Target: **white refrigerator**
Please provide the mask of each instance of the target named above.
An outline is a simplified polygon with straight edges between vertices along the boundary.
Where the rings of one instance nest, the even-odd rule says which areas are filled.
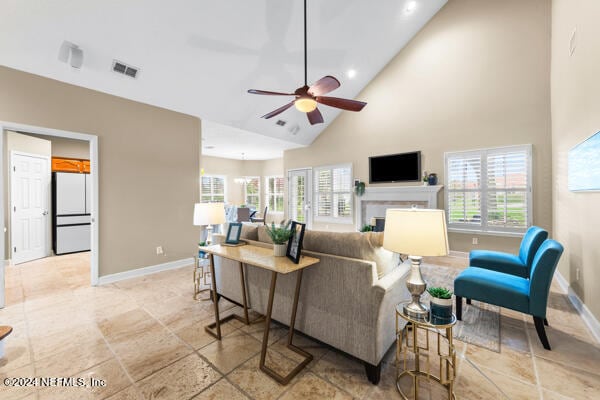
[[[78,173],[54,172],[52,177],[53,201],[53,245],[54,253],[58,255],[77,252],[90,251],[91,242],[90,185],[90,174]]]

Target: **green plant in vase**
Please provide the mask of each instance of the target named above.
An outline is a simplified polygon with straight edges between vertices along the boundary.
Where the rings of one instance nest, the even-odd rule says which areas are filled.
[[[267,233],[273,242],[274,244],[274,256],[285,256],[287,248],[286,244],[292,235],[291,226],[292,220],[284,221],[277,225],[272,221],[271,226],[265,225]]]
[[[365,232],[371,232],[373,231],[373,227],[371,225],[365,224],[365,226],[364,224],[360,230],[360,232],[364,233]]]
[[[429,287],[427,290],[431,297],[430,302],[431,322],[446,323],[452,321],[452,297],[453,293],[449,289],[441,287]]]

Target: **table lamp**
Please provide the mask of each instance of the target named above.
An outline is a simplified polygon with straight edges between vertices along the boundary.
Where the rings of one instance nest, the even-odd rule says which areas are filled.
[[[428,319],[429,310],[420,301],[420,297],[426,288],[426,284],[421,275],[420,265],[423,256],[440,256],[449,254],[445,214],[444,210],[432,209],[413,209],[387,209],[386,214],[383,247],[391,251],[407,255],[411,261],[411,270],[406,281],[406,285],[412,297],[412,301],[404,306],[404,313],[413,318],[420,319]]]
[[[224,203],[196,203],[194,207],[193,224],[196,226],[207,226],[207,235],[206,244],[208,245],[212,243],[212,232],[214,224],[222,224],[226,222],[225,214]]]

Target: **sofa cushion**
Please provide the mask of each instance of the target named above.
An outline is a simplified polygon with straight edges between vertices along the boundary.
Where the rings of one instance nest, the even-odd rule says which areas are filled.
[[[257,225],[250,223],[242,223],[242,228],[240,236],[240,238],[250,240],[257,241],[258,239],[258,225]]]
[[[381,278],[399,264],[399,255],[382,248],[383,240],[383,232],[368,232],[364,233],[356,232],[338,232],[307,230],[304,236],[302,248],[311,251],[322,253],[371,261],[375,262],[377,267],[378,277]],[[258,227],[258,240],[262,242],[272,243],[264,226]]]

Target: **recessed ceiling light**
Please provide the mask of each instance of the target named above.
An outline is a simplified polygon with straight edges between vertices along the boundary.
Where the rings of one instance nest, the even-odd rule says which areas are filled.
[[[404,11],[406,15],[407,14],[411,14],[415,10],[417,6],[417,2],[415,1],[409,1],[406,6]]]
[[[349,69],[347,72],[347,76],[349,79],[353,79],[356,76],[357,72],[355,69]]]

